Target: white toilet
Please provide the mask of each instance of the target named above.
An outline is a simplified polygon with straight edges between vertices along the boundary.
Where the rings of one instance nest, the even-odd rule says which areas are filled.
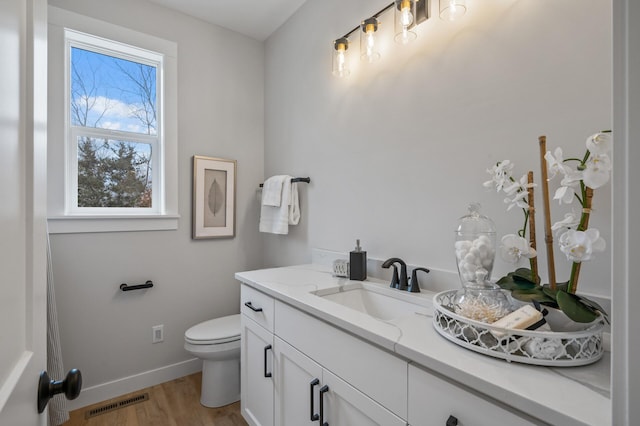
[[[240,314],[237,314],[205,321],[190,328],[185,332],[185,349],[191,354],[203,360],[201,399],[201,404],[208,407],[220,407],[238,401],[240,397]]]

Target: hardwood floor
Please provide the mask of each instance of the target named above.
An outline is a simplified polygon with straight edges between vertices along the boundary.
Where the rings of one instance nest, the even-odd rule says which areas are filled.
[[[201,379],[201,372],[184,377],[90,406],[70,412],[70,420],[62,426],[247,426],[241,415],[239,402],[218,408],[209,408],[202,406],[199,402]],[[145,393],[149,393],[149,400],[133,404],[122,408],[85,419],[85,413],[89,410],[104,406],[111,402],[117,401]]]

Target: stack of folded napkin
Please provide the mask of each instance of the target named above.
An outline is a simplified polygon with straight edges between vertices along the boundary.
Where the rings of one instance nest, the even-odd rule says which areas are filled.
[[[300,210],[297,183],[291,183],[292,176],[286,175],[278,175],[269,178],[263,183],[261,210],[259,228],[260,232],[279,234],[288,234],[288,225],[298,225],[300,217]]]

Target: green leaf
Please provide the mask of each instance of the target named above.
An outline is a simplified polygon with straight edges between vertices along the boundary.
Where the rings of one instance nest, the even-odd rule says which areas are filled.
[[[546,295],[539,287],[532,289],[516,289],[512,291],[512,296],[517,299],[521,301],[526,302],[537,301],[541,303],[554,303],[555,300]]]
[[[558,290],[556,296],[557,303],[562,311],[571,319],[576,322],[587,323],[594,321],[598,316],[595,310],[581,302],[580,298],[563,290]]]
[[[603,317],[607,323],[610,323],[608,313],[596,302],[583,296],[577,295],[575,295],[580,301],[583,304],[587,306],[595,311],[599,312]]]
[[[515,280],[525,281],[531,283],[535,285],[540,281],[539,277],[533,277],[533,274],[531,270],[527,268],[518,268],[517,270],[511,273],[513,276]]]
[[[508,275],[503,277],[497,281],[497,284],[503,288],[503,289],[512,291],[518,289],[532,289],[536,287],[534,283],[528,281],[517,279],[515,278],[514,273],[509,273]]]

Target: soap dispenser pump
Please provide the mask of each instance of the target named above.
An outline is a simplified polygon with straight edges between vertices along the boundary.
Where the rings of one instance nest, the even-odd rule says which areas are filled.
[[[349,261],[349,278],[352,280],[364,281],[367,277],[367,262],[366,251],[362,251],[360,244],[360,240],[358,238],[356,241],[356,246],[354,250],[350,252]]]

